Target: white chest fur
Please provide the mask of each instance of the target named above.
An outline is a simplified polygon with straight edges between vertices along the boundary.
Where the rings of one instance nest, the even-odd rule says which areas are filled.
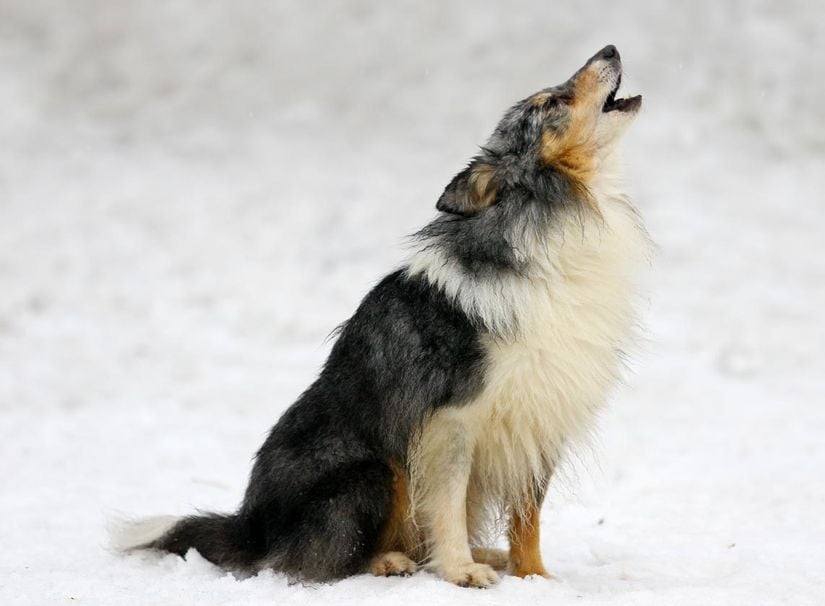
[[[486,343],[489,365],[485,374],[485,390],[466,412],[474,417],[475,450],[471,486],[482,497],[504,504],[517,501],[530,486],[543,486],[568,443],[585,433],[621,374],[623,353],[634,341],[636,295],[635,276],[639,263],[646,258],[649,242],[634,210],[621,198],[602,200],[602,217],[569,217],[563,229],[551,235],[547,253],[542,257],[518,311],[519,329],[516,338],[489,338]]]
[[[476,503],[479,515],[490,508],[517,507],[531,487],[543,487],[566,446],[587,431],[621,372],[623,351],[632,344],[635,321],[636,277],[638,268],[648,257],[649,241],[636,213],[624,197],[605,190],[598,199],[602,216],[571,214],[541,242],[537,242],[528,253],[532,259],[530,276],[512,277],[493,285],[470,284],[452,274],[428,274],[431,280],[454,292],[458,302],[492,326],[505,326],[514,321],[517,328],[486,338],[487,360],[484,388],[476,400],[470,404],[442,409],[426,424],[413,460],[414,489],[424,501],[429,491],[421,472],[451,465],[450,456],[470,464],[468,503]],[[470,529],[481,524],[468,506]]]

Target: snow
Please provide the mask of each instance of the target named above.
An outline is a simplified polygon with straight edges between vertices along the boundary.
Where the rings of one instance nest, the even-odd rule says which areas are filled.
[[[0,541],[0,604],[668,604],[825,604],[825,371],[825,248],[825,109],[825,8],[815,2],[644,2],[510,3],[248,2],[239,3],[0,0],[0,323]],[[309,384],[328,350],[327,334],[351,313],[366,289],[403,257],[403,237],[429,219],[441,189],[482,141],[509,102],[564,79],[593,52],[614,42],[625,56],[627,92],[644,92],[645,108],[625,141],[631,187],[659,249],[651,279],[647,345],[601,421],[598,441],[573,460],[545,507],[541,529],[545,562],[557,580],[507,578],[489,591],[460,590],[424,572],[408,579],[352,578],[333,585],[291,585],[277,573],[236,580],[198,557],[116,556],[107,549],[106,523],[119,515],[185,514],[195,508],[231,510],[241,498],[252,455],[279,414]]]

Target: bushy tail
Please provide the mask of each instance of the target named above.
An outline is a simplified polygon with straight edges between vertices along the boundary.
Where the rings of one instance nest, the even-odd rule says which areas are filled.
[[[171,516],[160,516],[122,523],[112,530],[112,543],[114,548],[123,552],[141,549],[157,549],[184,556],[190,548],[194,548],[206,559],[224,568],[234,570],[250,569],[261,555],[249,539],[249,532],[237,515],[203,514],[203,515],[178,518]]]

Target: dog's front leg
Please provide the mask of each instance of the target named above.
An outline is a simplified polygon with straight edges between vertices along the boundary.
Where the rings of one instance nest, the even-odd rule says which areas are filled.
[[[538,575],[548,578],[552,578],[544,567],[540,551],[540,513],[544,495],[543,490],[536,490],[527,494],[523,500],[512,512],[510,522],[508,535],[510,544],[510,560],[513,575],[523,577],[533,575]]]
[[[469,587],[486,587],[499,581],[498,574],[488,565],[474,562],[469,545],[466,512],[466,503],[468,484],[471,472],[475,439],[471,427],[458,415],[452,417],[448,412],[433,419],[423,437],[421,468],[424,493],[422,512],[427,522],[428,541],[430,546],[431,565],[442,578],[458,585]]]

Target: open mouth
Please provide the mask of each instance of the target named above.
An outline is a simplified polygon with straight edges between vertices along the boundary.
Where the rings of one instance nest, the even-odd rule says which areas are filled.
[[[623,112],[636,110],[640,107],[642,96],[638,95],[631,97],[617,99],[616,95],[621,84],[621,75],[619,75],[615,86],[608,96],[603,106],[602,111],[604,113],[615,111]]]

